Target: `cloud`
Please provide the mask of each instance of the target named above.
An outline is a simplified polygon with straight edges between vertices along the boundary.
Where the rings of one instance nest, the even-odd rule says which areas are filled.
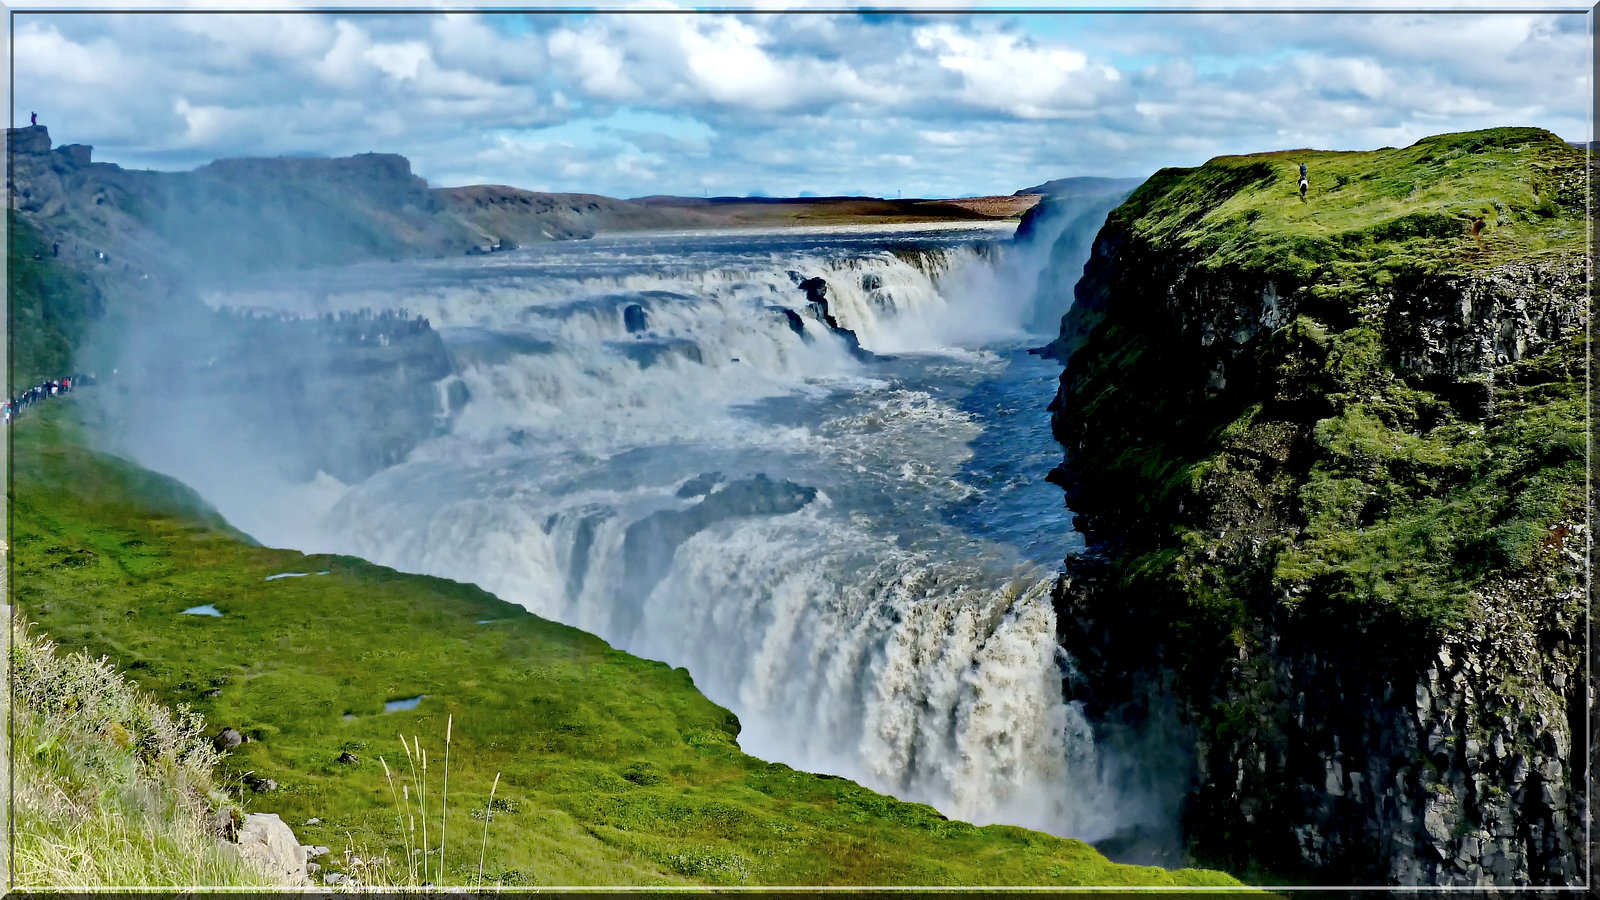
[[[874,192],[926,195],[1001,192],[1071,174],[1127,175],[1228,153],[1301,146],[1343,149],[1407,143],[1429,133],[1508,124],[1534,124],[1585,139],[1589,95],[1587,33],[1583,15],[1462,13],[1062,15],[762,13],[540,14],[483,13],[222,15],[43,14],[24,11],[16,14],[15,95],[19,110],[38,110],[58,140],[94,143],[97,157],[136,166],[188,167],[227,155],[404,152],[421,174],[443,185],[479,180],[626,196],[660,192],[839,192],[869,184]]]

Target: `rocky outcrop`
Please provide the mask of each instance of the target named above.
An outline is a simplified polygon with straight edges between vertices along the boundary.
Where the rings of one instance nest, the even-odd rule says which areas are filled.
[[[1112,215],[1096,242],[1053,352],[1066,363],[1051,420],[1066,457],[1050,478],[1063,486],[1089,550],[1070,560],[1055,590],[1061,643],[1077,663],[1068,690],[1103,731],[1138,727],[1158,701],[1177,704],[1192,762],[1183,823],[1192,853],[1208,863],[1269,871],[1298,883],[1422,885],[1581,885],[1588,701],[1581,684],[1586,610],[1581,359],[1589,270],[1571,239],[1582,208],[1512,210],[1500,241],[1555,242],[1555,252],[1478,251],[1466,228],[1414,229],[1379,220],[1353,234],[1304,237],[1282,223],[1252,227],[1278,207],[1274,170],[1247,158],[1160,173]],[[1533,159],[1566,177],[1574,159],[1541,133],[1508,132],[1447,138],[1470,152],[1509,148],[1485,169]],[[1361,163],[1407,183],[1450,178],[1425,143]],[[1243,219],[1206,219],[1225,200]]]
[[[1580,331],[1588,286],[1583,268],[1566,261],[1559,265],[1518,260],[1469,278],[1455,277],[1422,280],[1394,291],[1385,304],[1385,329],[1400,369],[1424,376],[1459,377],[1492,373],[1496,368],[1538,354]]]
[[[631,334],[643,333],[648,330],[648,317],[645,309],[640,304],[630,304],[623,308],[623,318],[626,331]]]
[[[874,359],[874,354],[862,347],[858,337],[852,329],[844,327],[830,311],[828,296],[829,285],[822,277],[807,277],[798,272],[788,271],[789,277],[804,294],[807,304],[807,310],[818,320],[843,339],[850,353],[858,359],[869,360]],[[797,324],[795,315],[788,317],[793,330]],[[803,337],[805,333],[801,322],[800,327],[795,330]]]

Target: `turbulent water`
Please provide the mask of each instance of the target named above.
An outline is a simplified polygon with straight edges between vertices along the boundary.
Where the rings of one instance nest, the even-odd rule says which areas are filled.
[[[547,245],[486,257],[357,267],[240,287],[210,298],[219,304],[310,313],[400,306],[427,317],[447,343],[469,400],[444,430],[400,463],[350,487],[323,478],[288,503],[221,510],[265,542],[354,554],[401,569],[471,581],[536,613],[594,632],[627,651],[687,667],[705,694],[737,712],[748,753],[838,775],[968,820],[1022,824],[1093,840],[1131,823],[1126,798],[1116,796],[1082,714],[1061,697],[1070,662],[1058,651],[1048,585],[1061,559],[1080,547],[1057,492],[1043,478],[1058,456],[1045,412],[1059,369],[1024,352],[1047,337],[1026,332],[1024,323],[1049,320],[1032,298],[1041,257],[1008,245],[1009,229],[948,226],[625,236]],[[808,309],[802,279],[825,279],[831,314],[878,358],[853,354],[845,338]],[[452,386],[440,383],[441,423]]]

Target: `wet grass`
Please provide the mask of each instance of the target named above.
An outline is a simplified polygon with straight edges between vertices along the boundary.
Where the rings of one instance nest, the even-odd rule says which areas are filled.
[[[107,655],[140,686],[169,703],[190,703],[216,730],[234,726],[250,739],[222,763],[223,781],[247,809],[278,812],[304,842],[330,846],[329,871],[348,867],[353,856],[404,860],[407,839],[379,756],[395,768],[400,737],[438,760],[444,750],[447,716],[453,716],[448,822],[450,853],[436,882],[473,884],[487,814],[486,885],[615,884],[1225,885],[1236,883],[1222,873],[1114,865],[1082,843],[1008,826],[982,827],[948,820],[930,807],[897,801],[838,778],[803,773],[740,753],[735,718],[696,691],[687,671],[620,653],[591,635],[537,618],[470,585],[405,574],[344,556],[311,556],[253,545],[180,484],[82,448],[69,404],[54,404],[17,427],[13,542],[17,602],[26,616],[64,646]],[[441,783],[417,784],[395,769],[413,794],[439,795]],[[414,709],[385,713],[385,702],[420,696]],[[180,614],[203,603],[221,610],[221,618]],[[324,571],[326,576],[265,580],[275,573]],[[278,785],[264,794],[245,787],[264,778]]]

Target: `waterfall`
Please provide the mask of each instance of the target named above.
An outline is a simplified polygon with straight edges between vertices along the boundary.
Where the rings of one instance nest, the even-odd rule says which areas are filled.
[[[1015,547],[974,537],[947,515],[977,491],[961,471],[993,411],[962,408],[960,396],[1007,365],[994,347],[1027,339],[1038,257],[997,240],[999,231],[925,234],[639,239],[547,247],[497,258],[361,267],[241,286],[210,301],[298,315],[402,307],[429,320],[447,347],[454,371],[436,385],[430,410],[441,429],[401,461],[354,485],[317,481],[314,527],[300,514],[281,529],[258,511],[283,509],[306,488],[249,486],[277,502],[222,492],[222,511],[233,518],[253,502],[255,537],[312,551],[348,552],[387,566],[475,583],[533,612],[595,633],[626,651],[687,666],[704,692],[740,715],[746,751],[802,768],[835,773],[974,822],[1008,822],[1093,840],[1126,825],[1126,814],[1080,710],[1062,699],[1064,670],[1048,591],[1056,560],[1027,559]],[[146,438],[136,456],[204,484],[205,455]],[[826,283],[826,317],[807,289],[812,278]],[[876,356],[858,356],[830,318]],[[241,465],[249,449],[234,447],[228,465]]]

